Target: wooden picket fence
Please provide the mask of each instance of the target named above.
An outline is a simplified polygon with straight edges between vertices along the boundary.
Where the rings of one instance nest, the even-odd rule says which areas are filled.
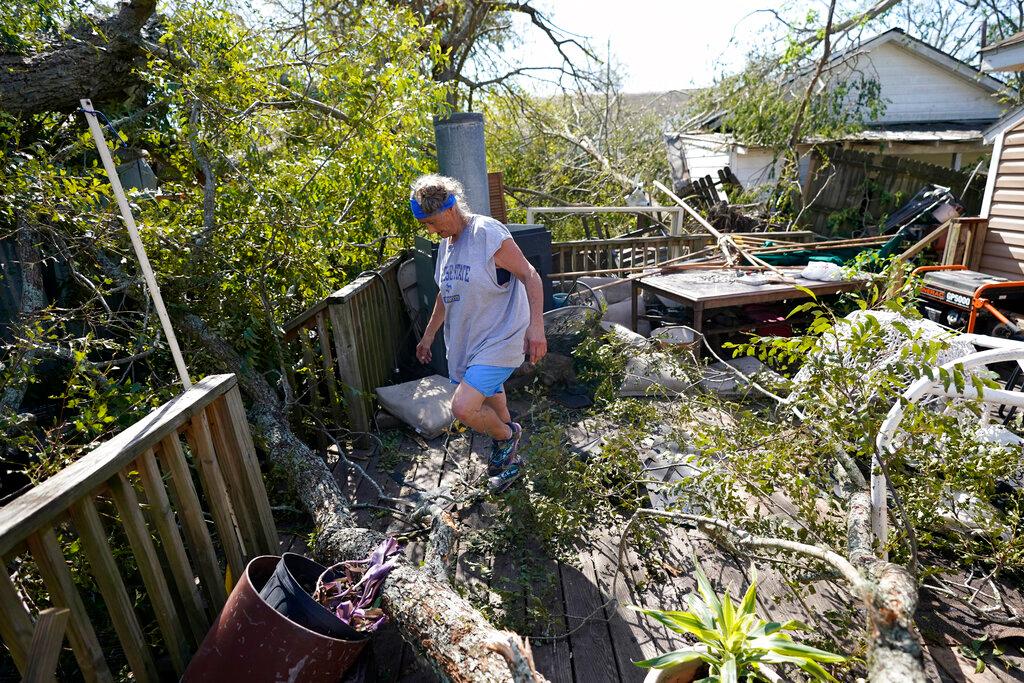
[[[845,235],[842,226],[834,228],[829,222],[845,211],[851,211],[859,218],[865,216],[876,221],[909,200],[926,185],[935,184],[949,188],[964,206],[966,215],[975,215],[981,206],[985,185],[985,176],[971,178],[971,170],[959,171],[896,156],[874,155],[856,151],[835,148],[814,152],[803,197],[808,204],[803,216],[803,223],[810,229],[822,235]]]
[[[66,625],[67,637],[80,670],[86,681],[112,681],[115,677],[94,623],[74,579],[63,549],[73,543],[79,546],[128,665],[137,681],[159,681],[158,654],[168,657],[179,677],[226,599],[226,586],[241,575],[250,557],[277,552],[278,539],[235,375],[217,375],[208,377],[0,509],[0,614],[0,637],[11,652],[16,666],[27,680],[52,680]],[[162,652],[152,649],[144,633],[151,624],[141,624],[117,559],[126,550],[110,542],[116,526],[127,540],[162,638]],[[52,604],[34,616],[20,575],[12,578],[10,567],[19,565],[39,574]],[[200,485],[197,489],[191,468],[197,472]]]

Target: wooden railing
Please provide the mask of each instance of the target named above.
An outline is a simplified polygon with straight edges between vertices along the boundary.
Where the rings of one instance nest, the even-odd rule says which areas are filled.
[[[285,342],[299,342],[305,372],[296,378],[300,396],[306,396],[315,411],[327,406],[336,424],[341,425],[347,413],[348,425],[355,432],[369,431],[373,414],[373,391],[388,382],[403,356],[410,354],[414,344],[411,322],[405,309],[397,274],[402,256],[392,259],[376,270],[362,275],[285,324]]]
[[[953,219],[948,229],[942,261],[942,265],[964,265],[973,270],[981,270],[981,265],[988,226],[988,219],[979,217],[961,217]]]
[[[116,559],[124,550],[108,539],[124,534],[162,638],[161,646],[179,677],[226,599],[226,586],[240,576],[249,557],[277,552],[278,540],[235,376],[219,375],[207,378],[0,509],[0,558],[6,571],[0,571],[0,635],[23,676],[42,658],[54,662],[54,637],[42,638],[38,632],[67,609],[67,636],[84,679],[109,682],[114,677],[93,623],[62,550],[70,544],[79,545],[130,670],[138,681],[160,680],[155,657],[139,618]],[[40,609],[37,626],[30,610],[22,586],[7,571],[19,559],[39,574],[57,614]],[[191,467],[197,471],[200,488],[195,487]],[[206,515],[213,518],[213,534]]]
[[[714,240],[710,235],[702,233],[675,236],[614,238],[601,240],[583,240],[552,243],[553,257],[552,278],[567,278],[587,274],[599,274],[613,276],[622,276],[648,268],[658,266],[666,261],[698,251],[714,244]],[[808,231],[733,233],[738,237],[769,240],[782,240],[790,242],[809,242],[815,240],[815,233]]]

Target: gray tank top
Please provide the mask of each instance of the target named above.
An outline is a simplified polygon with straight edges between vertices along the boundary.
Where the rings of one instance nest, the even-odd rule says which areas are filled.
[[[519,367],[524,361],[523,345],[530,314],[525,286],[514,276],[500,285],[493,256],[504,241],[513,237],[504,225],[491,217],[472,214],[468,224],[454,242],[447,238],[440,240],[435,276],[445,307],[444,333],[450,379],[459,382],[469,365],[487,365],[501,367]]]

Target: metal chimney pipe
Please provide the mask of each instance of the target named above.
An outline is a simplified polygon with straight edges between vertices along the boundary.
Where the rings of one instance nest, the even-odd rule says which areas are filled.
[[[491,215],[484,135],[484,122],[482,113],[455,113],[446,118],[434,118],[434,126],[439,173],[458,179],[466,189],[466,200],[472,212],[485,215]]]

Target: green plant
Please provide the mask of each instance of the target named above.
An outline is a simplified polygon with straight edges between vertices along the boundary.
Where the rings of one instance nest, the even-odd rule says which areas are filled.
[[[727,683],[735,682],[742,678],[748,681],[774,679],[766,673],[766,665],[791,664],[801,669],[815,681],[837,681],[820,663],[838,663],[846,661],[846,657],[796,642],[785,631],[809,630],[803,623],[791,620],[784,623],[764,621],[755,612],[756,594],[756,579],[752,582],[740,603],[736,605],[728,593],[718,596],[695,558],[695,571],[698,593],[686,596],[690,611],[665,611],[632,607],[662,623],[673,632],[695,636],[705,649],[691,647],[677,650],[638,662],[637,666],[662,669],[699,659],[708,664],[709,674],[703,681]]]

